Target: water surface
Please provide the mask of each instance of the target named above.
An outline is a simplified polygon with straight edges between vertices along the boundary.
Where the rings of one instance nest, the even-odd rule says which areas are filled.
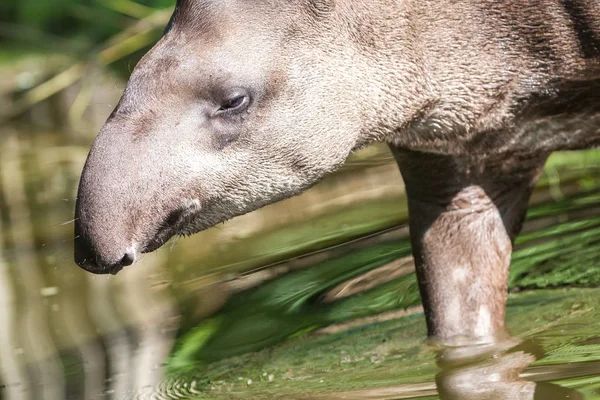
[[[408,240],[406,201],[400,175],[385,147],[375,146],[356,154],[343,169],[305,194],[262,209],[192,237],[173,242],[114,277],[93,276],[72,263],[72,218],[77,181],[89,146],[89,137],[11,127],[1,129],[0,155],[0,396],[9,399],[144,399],[149,398],[354,399],[600,399],[600,187],[600,151],[554,154],[533,196],[525,229],[517,241],[511,270],[508,324],[512,337],[491,346],[443,348],[427,341]]]

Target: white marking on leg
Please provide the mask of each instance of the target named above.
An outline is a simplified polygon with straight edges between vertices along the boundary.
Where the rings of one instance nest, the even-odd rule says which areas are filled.
[[[486,306],[481,306],[479,309],[477,320],[475,328],[475,334],[482,337],[490,334],[491,320],[491,314],[489,310]]]
[[[468,269],[466,268],[457,268],[453,270],[452,275],[454,282],[458,283],[462,283],[466,281],[468,277],[469,273]]]

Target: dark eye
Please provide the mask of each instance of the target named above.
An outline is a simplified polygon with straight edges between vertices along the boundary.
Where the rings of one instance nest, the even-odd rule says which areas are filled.
[[[250,98],[247,94],[237,94],[232,96],[221,103],[220,107],[217,111],[217,114],[227,112],[238,112],[244,110],[248,106]]]
[[[238,97],[231,99],[226,102],[221,106],[221,110],[233,109],[238,107],[242,105],[245,100],[245,96],[238,96]]]

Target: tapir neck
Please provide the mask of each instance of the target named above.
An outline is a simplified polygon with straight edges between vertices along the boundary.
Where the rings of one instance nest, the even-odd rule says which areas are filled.
[[[386,39],[387,48],[379,49],[378,57],[389,70],[380,72],[387,78],[381,80],[381,92],[390,106],[378,107],[389,112],[381,115],[378,127],[367,127],[379,137],[398,147],[449,154],[466,153],[464,143],[480,132],[504,131],[514,123],[522,106],[545,91],[566,81],[587,79],[598,71],[599,47],[593,47],[596,39],[592,32],[597,32],[600,39],[600,3],[562,1],[459,1],[411,0],[396,3],[404,20],[402,38],[390,37]],[[377,30],[387,32],[388,19],[373,20]],[[410,108],[397,99],[411,99]]]

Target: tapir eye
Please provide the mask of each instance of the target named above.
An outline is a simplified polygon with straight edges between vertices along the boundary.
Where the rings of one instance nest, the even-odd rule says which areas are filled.
[[[217,114],[227,113],[238,112],[245,110],[248,106],[250,102],[250,96],[245,92],[239,91],[225,99],[221,104],[216,113]]]
[[[239,96],[230,100],[229,100],[223,104],[222,105],[220,109],[222,110],[233,109],[238,107],[242,105],[245,100],[245,96]]]

